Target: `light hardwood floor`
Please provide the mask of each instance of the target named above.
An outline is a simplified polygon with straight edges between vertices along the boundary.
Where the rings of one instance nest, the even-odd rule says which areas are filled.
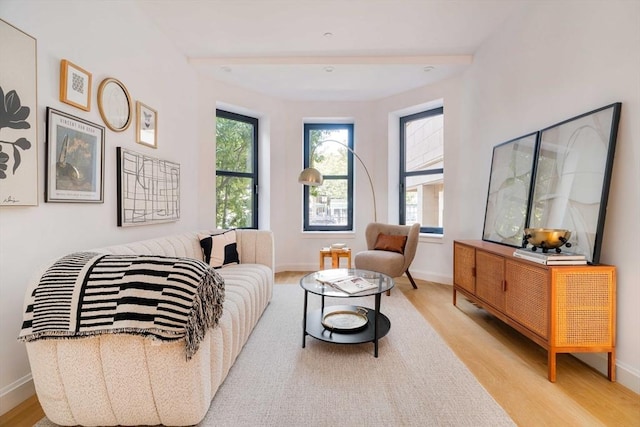
[[[625,427],[640,426],[640,396],[619,384],[609,382],[606,377],[570,355],[558,355],[558,376],[556,384],[547,381],[547,352],[517,332],[460,296],[457,307],[452,306],[452,287],[416,279],[419,289],[413,290],[406,277],[396,279],[397,285],[393,292],[402,291],[411,302],[447,343],[493,397],[509,414],[519,426],[616,426]],[[35,396],[0,418],[0,426],[24,427],[31,426],[44,416]],[[276,273],[276,283],[296,285],[305,273],[299,272]],[[429,360],[417,360],[415,369],[428,368]],[[420,397],[416,395],[416,404],[420,404]]]

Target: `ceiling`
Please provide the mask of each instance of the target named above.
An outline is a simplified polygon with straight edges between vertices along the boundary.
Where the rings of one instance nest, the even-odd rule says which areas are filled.
[[[439,81],[461,72],[472,63],[474,51],[506,20],[526,5],[524,0],[136,0],[143,12],[175,45],[198,71],[225,82],[284,99],[330,101],[366,101],[381,98]]]

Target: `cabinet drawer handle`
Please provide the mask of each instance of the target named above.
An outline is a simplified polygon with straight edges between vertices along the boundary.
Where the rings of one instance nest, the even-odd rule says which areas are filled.
[[[506,292],[507,290],[507,281],[505,280],[503,280],[502,283],[503,292]]]
[[[475,277],[476,277],[476,267],[472,267],[472,276]]]

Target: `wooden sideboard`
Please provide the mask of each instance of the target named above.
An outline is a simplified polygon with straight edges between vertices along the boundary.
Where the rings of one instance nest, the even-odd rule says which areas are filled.
[[[556,353],[608,352],[608,379],[615,382],[615,346],[616,286],[615,267],[603,265],[548,266],[513,257],[514,248],[489,242],[474,240],[454,241],[454,273],[453,302],[455,306],[458,292],[541,346],[548,351],[548,380],[554,383],[556,379]]]

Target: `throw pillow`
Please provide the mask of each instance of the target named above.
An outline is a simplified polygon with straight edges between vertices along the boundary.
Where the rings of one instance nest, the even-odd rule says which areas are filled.
[[[403,254],[405,245],[406,244],[407,236],[401,235],[388,235],[380,233],[377,238],[374,248],[376,250],[382,250],[396,252]]]
[[[199,235],[200,240],[200,244],[203,250],[204,261],[214,268],[219,268],[225,265],[239,263],[239,255],[237,250],[236,235],[236,229],[231,229],[216,234],[206,235]]]

